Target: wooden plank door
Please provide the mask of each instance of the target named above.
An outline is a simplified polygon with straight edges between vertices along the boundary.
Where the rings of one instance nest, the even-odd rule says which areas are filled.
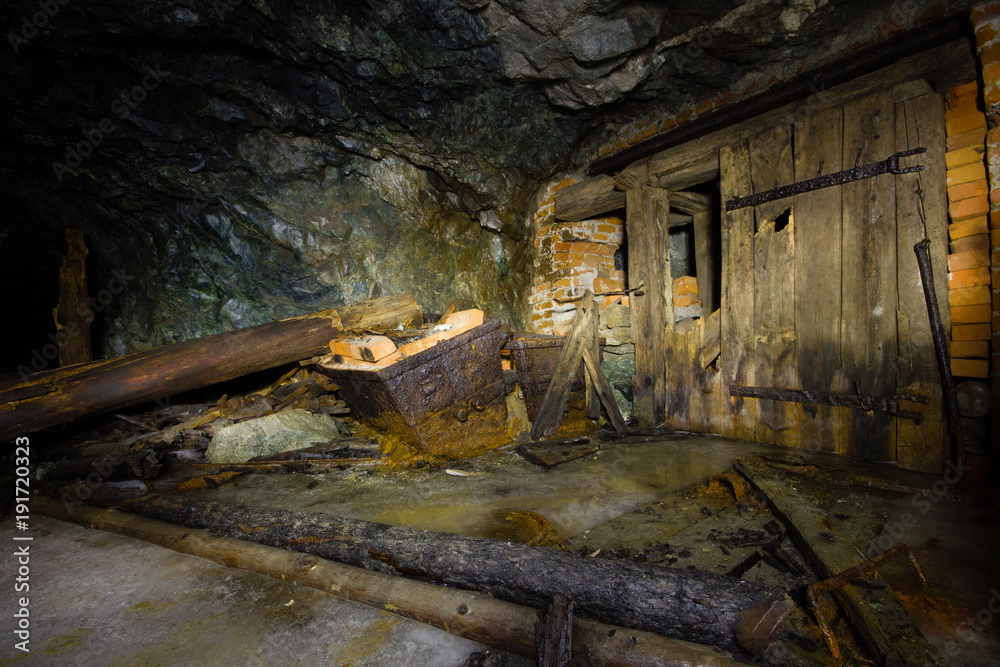
[[[897,293],[895,176],[883,175],[842,185],[842,236],[843,242],[841,280],[842,300],[841,338],[841,358],[844,372],[851,386],[868,395],[889,396],[896,391],[896,317]],[[895,152],[895,117],[891,89],[848,102],[844,107],[843,160],[851,165],[882,160]],[[872,461],[895,461],[895,419],[886,412],[853,410],[842,430],[843,453]]]
[[[795,222],[794,241],[796,250],[795,267],[795,282],[798,297],[795,302],[795,326],[798,385],[801,389],[833,392],[847,392],[850,388],[841,368],[840,326],[842,313],[841,296],[842,226],[841,185],[794,196],[793,208]],[[843,108],[838,106],[822,110],[797,122],[794,128],[795,181],[802,181],[843,170]],[[799,409],[799,446],[813,451],[838,452],[840,427],[851,410],[832,406],[800,404]]]

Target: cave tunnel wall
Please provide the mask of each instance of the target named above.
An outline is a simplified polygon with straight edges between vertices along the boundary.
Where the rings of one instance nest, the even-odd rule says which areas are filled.
[[[965,10],[962,3],[894,2],[707,2],[698,4],[445,0],[411,2],[293,3],[230,0],[211,3],[13,0],[0,8],[7,41],[0,50],[0,193],[7,204],[0,235],[0,280],[15,293],[9,302],[20,326],[5,329],[0,371],[12,371],[47,342],[66,227],[80,228],[87,236],[91,295],[106,297],[95,311],[95,356],[120,354],[385,294],[411,291],[426,312],[478,306],[513,328],[524,327],[533,278],[533,219],[553,176],[582,168],[598,146],[635,118],[676,113],[696,100],[775,81],[840,55],[853,44],[877,40],[887,19],[900,29]],[[691,47],[711,38],[692,60]]]

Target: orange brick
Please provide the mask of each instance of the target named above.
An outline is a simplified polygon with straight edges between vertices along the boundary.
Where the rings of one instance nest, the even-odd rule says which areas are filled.
[[[978,217],[960,221],[953,224],[949,225],[949,236],[951,240],[977,235],[984,235],[989,233],[986,215]]]
[[[969,110],[965,105],[946,112],[945,117],[946,129],[948,136],[952,136],[964,133],[981,127],[985,129],[986,125],[985,115],[977,110]]]
[[[962,237],[952,240],[950,244],[951,253],[955,254],[973,251],[985,251],[988,253],[990,246],[989,236],[985,234],[979,234],[966,237]]]
[[[972,341],[954,341],[950,343],[951,355],[954,358],[982,358],[984,359],[989,357],[989,341],[983,340],[976,340]]]
[[[551,190],[552,193],[570,186],[575,183],[575,179],[571,177],[564,179],[552,187]]]
[[[971,100],[973,104],[978,96],[978,82],[974,81],[965,84],[956,86],[948,90],[945,101],[946,106],[949,110],[961,104],[967,103]]]
[[[953,375],[957,377],[985,378],[989,377],[989,362],[986,360],[970,359],[951,359],[951,366]]]
[[[713,107],[713,102],[710,98],[709,100],[705,100],[695,106],[695,114],[701,115],[710,111]]]
[[[986,133],[985,127],[977,128],[961,134],[953,136],[949,136],[946,140],[946,150],[951,151],[958,150],[969,146],[982,145],[985,139]]]
[[[702,303],[697,297],[697,294],[687,293],[677,294],[674,297],[674,306],[679,308]]]
[[[947,188],[949,202],[954,202],[973,197],[987,196],[989,192],[989,186],[986,178],[981,180],[964,183]]]
[[[983,81],[986,82],[994,82],[1000,80],[1000,63],[994,63],[983,67],[982,73]]]
[[[947,169],[947,184],[949,188],[955,185],[986,179],[986,171],[984,163],[972,163],[953,169]]]
[[[992,298],[990,287],[986,285],[978,285],[969,287],[949,290],[949,306],[956,307],[973,306],[983,304],[991,304]]]
[[[950,169],[965,165],[970,163],[982,161],[984,158],[985,151],[983,146],[972,146],[953,151],[947,152],[945,156],[946,158],[946,166]]]
[[[988,340],[991,338],[991,325],[987,323],[983,324],[961,324],[952,326],[952,335],[951,337],[953,341]]]
[[[697,281],[696,277],[690,276],[681,276],[673,281],[673,292],[675,301],[678,295],[688,293],[694,294],[696,295],[698,291]]]
[[[987,220],[985,216],[989,213],[990,207],[989,202],[986,196],[979,196],[954,202],[949,205],[949,213],[953,222],[958,222],[981,216],[984,228],[988,229]]]
[[[990,232],[990,238],[991,240],[990,245],[992,249],[1000,248],[1000,229],[992,229]]]
[[[948,281],[949,289],[953,290],[982,285],[990,285],[991,282],[990,271],[987,267],[980,267],[978,268],[955,272],[948,272]]]
[[[990,304],[979,304],[981,305],[955,306],[950,307],[952,323],[958,324],[990,323],[992,313]]]
[[[560,241],[553,244],[552,248],[554,252],[570,252],[573,244],[568,242]]]

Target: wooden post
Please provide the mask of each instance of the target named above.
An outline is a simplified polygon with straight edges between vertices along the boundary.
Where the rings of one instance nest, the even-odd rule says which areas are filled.
[[[643,296],[633,294],[630,300],[630,324],[636,351],[636,373],[633,379],[634,414],[644,425],[655,426],[663,424],[666,417],[666,371],[664,341],[664,328],[667,323],[664,295],[669,287],[663,274],[664,259],[669,257],[669,242],[661,233],[657,221],[657,202],[653,195],[659,193],[669,206],[668,194],[640,183],[626,191],[626,233],[629,250],[629,257],[627,270],[630,289],[642,287]]]
[[[92,361],[92,350],[90,324],[93,317],[89,302],[88,284],[86,272],[86,260],[88,253],[83,234],[79,230],[68,228],[66,232],[68,251],[59,271],[59,302],[53,310],[53,318],[59,343],[58,363],[60,367]]]

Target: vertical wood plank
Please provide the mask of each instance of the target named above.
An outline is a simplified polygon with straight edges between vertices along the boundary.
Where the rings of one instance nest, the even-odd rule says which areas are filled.
[[[895,175],[887,174],[845,184],[842,188],[843,206],[842,305],[841,352],[847,378],[857,385],[862,393],[882,396],[894,393],[896,388],[896,312],[897,302],[895,192]],[[861,164],[884,159],[895,151],[895,112],[890,89],[849,102],[844,106],[844,163],[853,164],[858,155]],[[856,409],[852,413],[845,453],[871,461],[896,461],[895,418],[883,412],[866,413]]]
[[[715,265],[713,242],[713,238],[709,227],[711,223],[711,215],[707,210],[693,214],[693,227],[695,250],[696,271],[698,282],[698,293],[706,316],[718,308],[714,298],[717,267]]]
[[[795,285],[794,281],[793,216],[779,230],[775,221],[791,208],[792,200],[781,199],[753,207],[756,220],[753,245],[754,297],[754,350],[755,384],[765,387],[794,388],[797,381],[795,343],[794,313]],[[791,126],[779,125],[748,139],[748,146],[753,193],[794,182]],[[793,446],[797,445],[796,412],[799,408],[794,403],[761,399],[757,401],[756,422],[756,437],[758,441]]]
[[[659,425],[664,423],[666,402],[665,393],[664,328],[665,324],[663,257],[668,256],[668,239],[662,238],[657,225],[656,200],[648,187],[639,185],[626,191],[626,232],[629,251],[628,280],[630,289],[642,285],[643,296],[630,296],[630,320],[632,335],[636,350],[636,373],[633,379],[633,415],[644,425]]]
[[[731,384],[750,385],[755,384],[753,313],[754,286],[753,253],[754,216],[752,208],[745,208],[722,213],[722,341],[720,359],[721,404],[731,417],[727,420],[723,418],[723,435],[752,441],[755,436],[756,400],[730,396],[729,388]],[[729,146],[721,147],[719,156],[722,202],[737,196],[743,196],[751,191],[750,160],[746,141],[742,140]]]
[[[795,196],[795,278],[796,290],[795,315],[797,370],[799,387],[809,390],[847,392],[851,388],[841,370],[840,347],[841,314],[842,208],[841,186],[836,186]],[[794,159],[795,181],[802,181],[843,170],[843,108],[838,106],[820,111],[797,123],[794,129]],[[799,441],[802,448],[827,452],[840,452],[840,425],[851,409],[803,404],[799,407]]]
[[[899,392],[927,395],[931,402],[926,405],[913,404],[906,407],[923,413],[923,422],[918,426],[911,420],[897,419],[897,454],[899,467],[926,472],[940,472],[947,457],[948,434],[943,421],[943,401],[940,376],[913,246],[927,234],[938,297],[947,293],[947,269],[946,264],[948,241],[947,197],[944,159],[945,141],[943,102],[940,95],[928,94],[896,104],[895,149],[899,151],[924,146],[928,152],[904,160],[904,166],[919,163],[925,167],[922,172],[896,176],[897,256],[898,307],[897,314],[897,336],[899,355],[897,386]],[[942,309],[942,317],[948,317],[947,309]]]

